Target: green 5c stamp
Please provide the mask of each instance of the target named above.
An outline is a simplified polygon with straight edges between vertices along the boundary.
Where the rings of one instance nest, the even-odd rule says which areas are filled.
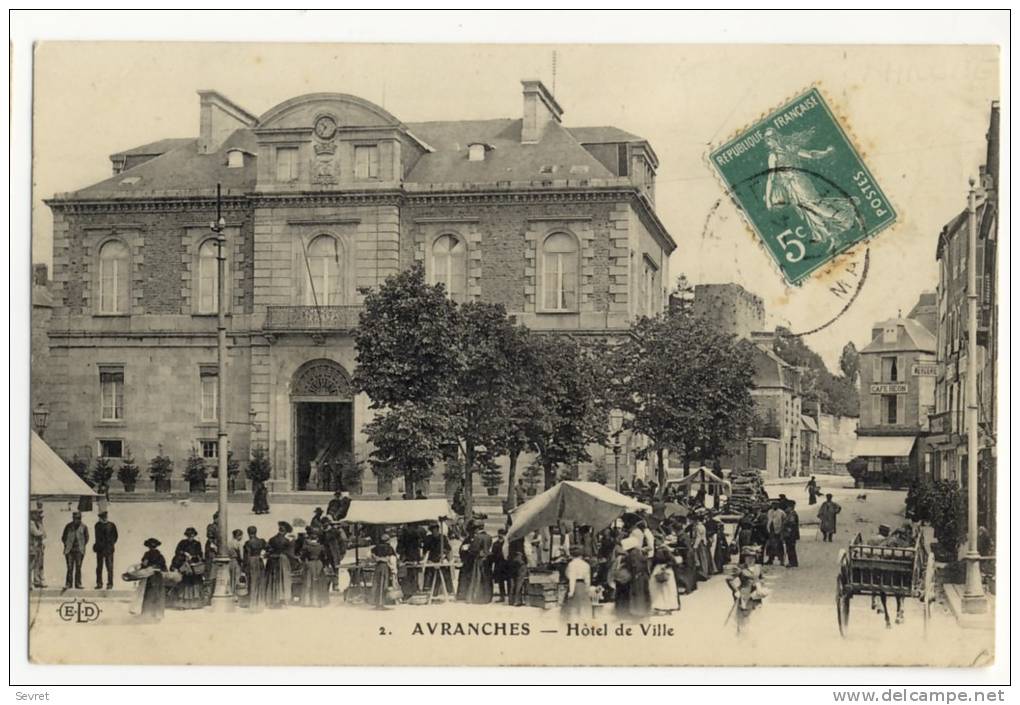
[[[789,282],[794,285],[853,245],[883,230],[897,220],[895,211],[818,90],[813,87],[754,124],[710,153],[709,158],[731,195]]]

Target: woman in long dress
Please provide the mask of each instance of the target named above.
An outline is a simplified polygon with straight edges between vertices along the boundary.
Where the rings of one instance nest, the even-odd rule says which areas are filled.
[[[253,493],[253,501],[252,512],[255,514],[265,514],[269,513],[268,490],[264,482],[256,482]]]
[[[181,573],[182,579],[174,589],[172,593],[172,599],[173,607],[177,609],[201,609],[205,604],[203,573],[205,566],[202,545],[195,538],[198,532],[194,527],[188,527],[185,531],[185,537],[177,544],[170,568]]]
[[[372,596],[372,604],[377,609],[386,609],[388,592],[393,583],[397,568],[397,557],[395,551],[389,542],[389,536],[385,533],[380,536],[380,540],[372,549],[371,553],[375,564],[373,573]]]
[[[247,528],[248,539],[243,546],[243,562],[248,588],[248,605],[250,610],[259,611],[266,606],[266,594],[265,573],[262,555],[267,547],[266,541],[257,536],[257,529],[254,525]]]
[[[228,542],[227,551],[230,562],[229,565],[229,574],[230,594],[236,596],[238,583],[243,572],[243,542],[244,534],[239,528],[232,531],[231,540]]]
[[[714,570],[712,558],[708,545],[706,528],[700,515],[696,514],[694,522],[692,526],[692,534],[695,563],[697,570],[699,580],[706,580],[713,574]]]
[[[492,540],[482,525],[473,535],[470,545],[470,552],[473,556],[471,580],[467,596],[469,602],[476,604],[490,604],[493,597],[493,577],[489,558],[492,548]]]
[[[325,553],[325,548],[319,541],[319,530],[309,527],[300,557],[303,562],[303,573],[301,599],[301,605],[307,607],[323,607],[329,605],[329,582],[324,570],[323,558]]]
[[[471,551],[471,542],[473,537],[473,533],[477,530],[477,525],[473,522],[469,522],[465,529],[465,535],[460,545],[458,553],[460,561],[460,567],[458,571],[456,594],[456,600],[461,601],[467,601],[471,585],[475,558]]]
[[[591,566],[583,557],[583,550],[581,546],[575,545],[570,548],[571,559],[565,568],[565,576],[567,583],[567,594],[561,613],[561,618],[567,621],[590,620],[594,617],[590,594],[591,582]]]
[[[279,521],[278,526],[278,533],[269,539],[266,549],[265,581],[265,598],[267,606],[271,608],[281,608],[286,606],[291,602],[290,583],[290,574],[291,566],[290,555],[293,551],[292,544],[287,535],[293,531],[292,525],[285,521]]]
[[[651,597],[649,589],[649,574],[648,561],[641,548],[634,541],[624,557],[623,563],[631,575],[627,605],[627,615],[633,619],[641,619],[649,615],[651,608]]]
[[[677,587],[674,571],[674,556],[661,540],[657,540],[651,563],[652,567],[649,582],[649,587],[651,608],[657,613],[669,613],[680,609]]]
[[[149,538],[143,543],[148,550],[144,553],[140,564],[140,568],[153,568],[156,572],[144,580],[140,619],[147,621],[159,622],[163,617],[165,606],[165,593],[163,573],[167,571],[167,565],[164,557],[158,548],[162,543],[154,538]]]

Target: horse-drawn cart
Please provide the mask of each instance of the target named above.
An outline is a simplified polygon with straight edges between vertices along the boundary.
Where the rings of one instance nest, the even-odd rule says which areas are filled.
[[[889,622],[886,600],[888,596],[896,597],[899,616],[903,599],[909,597],[921,599],[925,632],[931,612],[931,604],[934,599],[934,559],[919,534],[912,547],[877,545],[868,545],[859,533],[849,547],[840,552],[840,570],[837,578],[836,595],[837,618],[840,634],[846,638],[848,632],[850,599],[855,595],[867,595],[880,598],[887,626]]]

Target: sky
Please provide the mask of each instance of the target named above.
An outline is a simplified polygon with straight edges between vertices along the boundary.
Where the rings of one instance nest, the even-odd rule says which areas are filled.
[[[198,136],[199,89],[216,89],[258,116],[284,100],[304,93],[332,91],[353,94],[381,105],[403,122],[521,117],[521,79],[539,78],[554,90],[566,127],[613,125],[648,139],[660,159],[656,189],[656,211],[678,244],[669,264],[672,278],[684,273],[693,283],[736,282],[763,298],[771,321],[804,332],[830,320],[845,304],[829,291],[839,273],[820,274],[799,288],[790,288],[725,195],[704,158],[709,150],[810,85],[818,85],[855,140],[867,164],[900,215],[896,224],[870,241],[867,279],[844,278],[861,290],[851,306],[830,325],[804,339],[835,370],[844,344],[867,345],[873,322],[909,312],[921,292],[936,286],[935,245],[941,227],[965,207],[968,181],[983,163],[990,102],[998,98],[999,56],[995,47],[966,46],[654,45],[455,45],[172,43],[43,43],[35,47],[32,261],[49,263],[52,258],[52,218],[42,199],[98,182],[111,174],[110,154],[162,138]]]

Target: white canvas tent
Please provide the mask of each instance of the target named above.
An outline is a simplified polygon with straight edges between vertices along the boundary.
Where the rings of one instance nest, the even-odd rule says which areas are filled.
[[[452,517],[451,511],[446,499],[426,499],[418,500],[380,501],[358,500],[352,501],[344,518],[345,522],[379,525],[392,525],[430,521],[436,521],[440,517]]]
[[[39,435],[32,430],[30,452],[30,495],[34,497],[55,496],[95,496],[96,494],[45,442]]]
[[[590,526],[596,532],[608,526],[625,512],[651,511],[651,507],[598,483],[592,482],[563,481],[519,506],[511,513],[512,523],[507,535],[507,542],[532,530],[552,526],[564,519]]]

